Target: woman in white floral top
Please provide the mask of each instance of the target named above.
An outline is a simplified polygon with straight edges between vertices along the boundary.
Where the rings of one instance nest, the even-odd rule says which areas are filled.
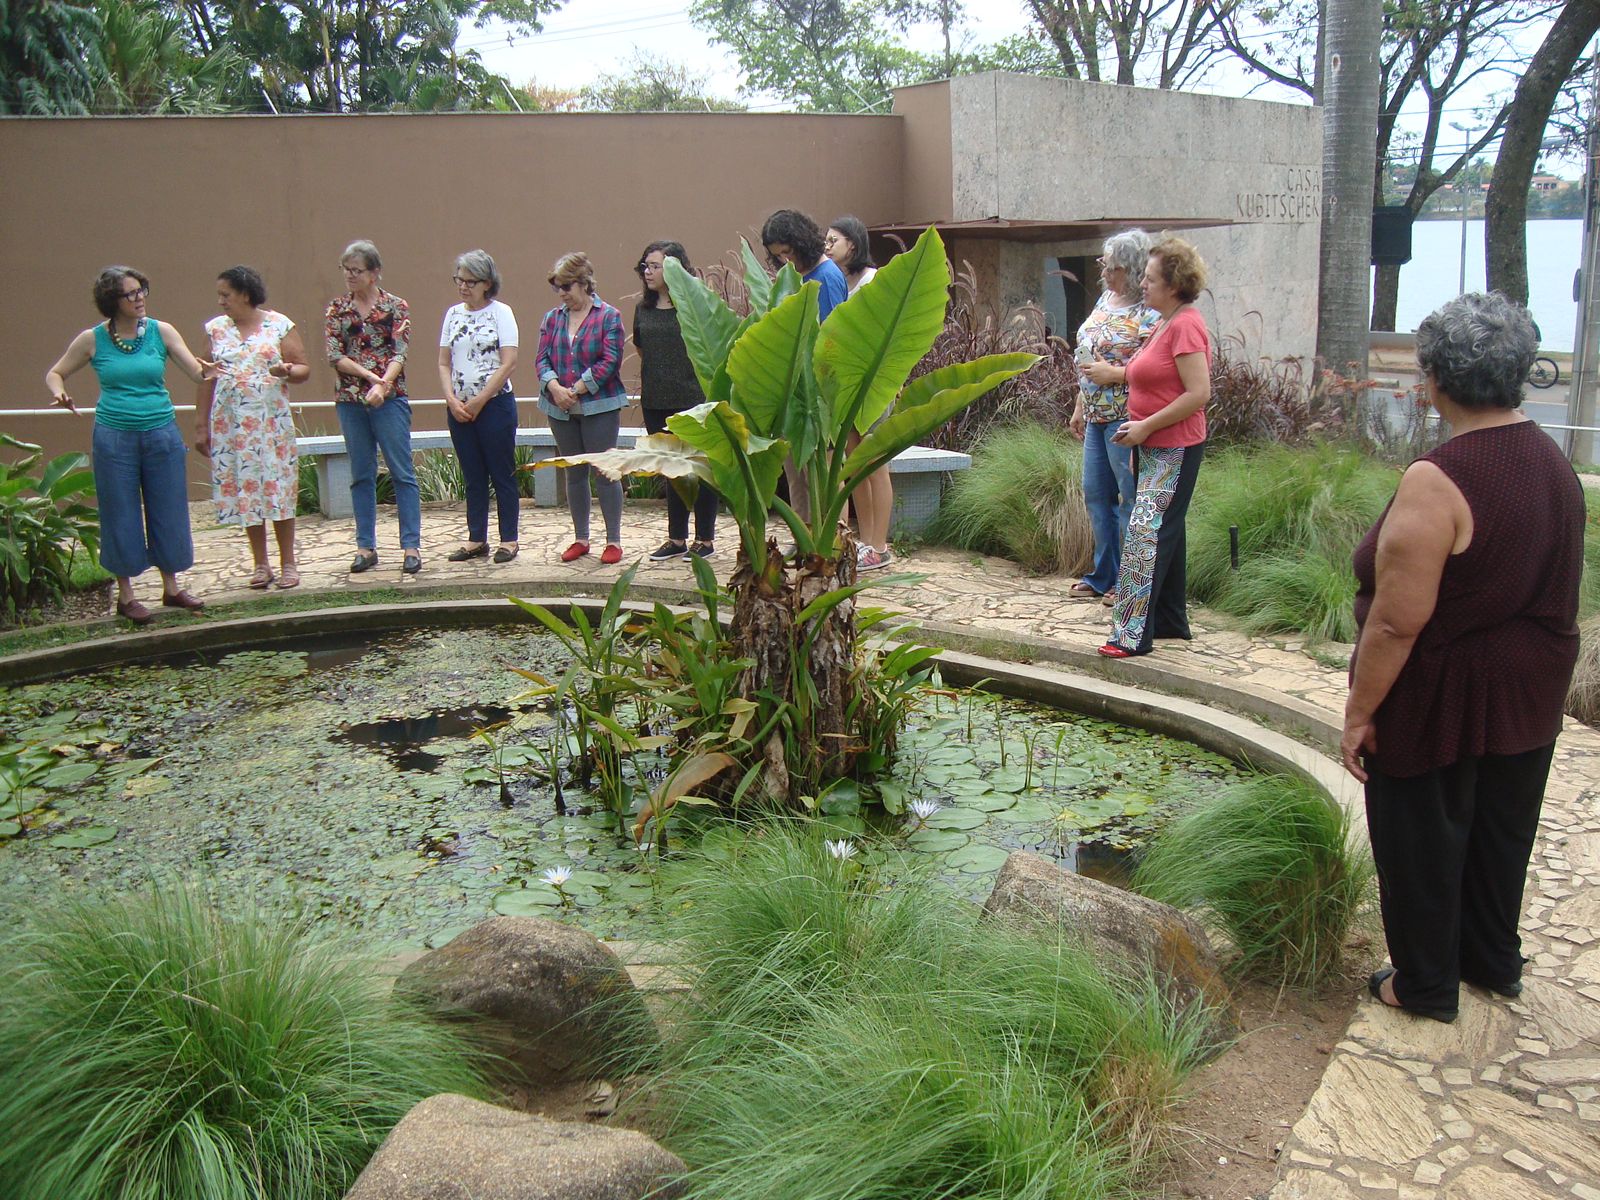
[[[201,382],[197,402],[197,450],[210,458],[218,523],[244,526],[255,565],[248,586],[263,590],[275,580],[268,556],[265,524],[272,521],[279,557],[278,587],[291,589],[300,583],[295,551],[295,525],[299,483],[294,420],[289,404],[287,384],[304,382],[311,376],[301,337],[288,317],[264,307],[267,296],[261,275],[249,266],[233,266],[219,275],[216,285],[220,314],[204,325],[210,341],[210,358],[218,364],[220,375]]]
[[[1075,598],[1111,603],[1116,591],[1122,545],[1133,506],[1136,481],[1130,447],[1114,444],[1111,436],[1127,417],[1126,363],[1150,336],[1158,316],[1141,302],[1139,282],[1147,260],[1152,238],[1144,231],[1136,229],[1117,234],[1105,241],[1099,264],[1103,291],[1091,315],[1080,328],[1075,357],[1080,373],[1080,391],[1070,424],[1073,434],[1084,441],[1083,489],[1094,535],[1095,550],[1092,570],[1069,590]]]

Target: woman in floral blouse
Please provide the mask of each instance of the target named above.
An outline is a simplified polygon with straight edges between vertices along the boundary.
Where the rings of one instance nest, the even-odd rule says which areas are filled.
[[[404,368],[410,340],[410,319],[407,301],[381,290],[381,257],[371,241],[359,240],[347,246],[340,263],[350,292],[331,301],[325,315],[326,355],[340,376],[336,408],[350,461],[352,505],[356,523],[357,552],[349,570],[360,574],[376,565],[376,467],[379,448],[394,483],[405,574],[420,572],[420,502],[410,447],[411,412],[405,389]]]
[[[1122,549],[1134,502],[1136,481],[1131,448],[1114,443],[1110,437],[1127,418],[1127,386],[1124,375],[1125,364],[1150,336],[1158,315],[1141,302],[1140,281],[1152,240],[1145,231],[1136,229],[1114,235],[1104,242],[1099,264],[1103,291],[1094,309],[1079,331],[1075,357],[1080,373],[1080,390],[1070,424],[1073,434],[1084,441],[1083,490],[1094,536],[1094,557],[1091,572],[1069,589],[1075,599],[1114,602]]]
[[[546,314],[541,325],[537,362],[540,385],[540,409],[548,416],[556,444],[564,456],[615,449],[626,393],[619,374],[624,345],[624,330],[619,311],[595,295],[593,269],[586,254],[574,251],[558,259],[548,280],[562,302]],[[576,466],[566,468],[566,490],[576,538],[560,557],[569,563],[589,553],[590,467]],[[606,544],[600,562],[613,565],[621,560],[620,527],[623,498],[621,482],[595,474],[595,485],[606,527]]]
[[[262,276],[250,266],[234,266],[221,273],[216,281],[220,314],[204,325],[220,375],[200,384],[197,402],[197,450],[210,458],[218,523],[244,526],[255,567],[248,586],[264,590],[274,581],[267,550],[266,523],[272,521],[280,560],[278,587],[288,589],[301,583],[295,555],[295,523],[299,483],[294,420],[289,404],[287,384],[304,382],[311,376],[301,337],[290,318],[264,307],[267,296]]]

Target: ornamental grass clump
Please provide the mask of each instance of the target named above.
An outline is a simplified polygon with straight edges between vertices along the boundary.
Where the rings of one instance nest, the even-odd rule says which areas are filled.
[[[1251,632],[1299,632],[1314,640],[1354,641],[1353,603],[1356,589],[1350,556],[1392,496],[1399,481],[1397,472],[1350,448],[1325,444],[1306,448],[1268,446],[1219,454],[1205,461],[1188,521],[1187,577],[1192,599],[1240,618]],[[1239,529],[1239,570],[1230,569],[1230,525]]]
[[[1352,832],[1349,814],[1312,782],[1289,776],[1267,776],[1236,785],[1185,813],[1155,836],[1136,872],[1133,890],[1164,903],[1198,910],[1203,921],[1222,932],[1236,948],[1240,973],[1311,990],[1331,980],[1341,968],[1344,944],[1356,920],[1369,910],[1374,869],[1369,853]]]
[[[835,859],[821,840],[768,825],[721,860],[700,864],[688,881],[675,931],[683,961],[696,963],[695,986],[667,1024],[667,1066],[645,1096],[664,1142],[690,1164],[689,1195],[727,1200],[856,1196],[1087,1199],[1139,1195],[1169,1143],[1165,1118],[1186,1073],[1203,1053],[1203,1020],[1173,1011],[1154,983],[1111,975],[1078,945],[993,923],[930,879],[876,885],[870,846],[856,858]]]
[[[974,449],[972,468],[957,474],[941,505],[930,534],[933,541],[1010,558],[1036,574],[1080,573],[1090,566],[1094,549],[1093,532],[1082,494],[1082,445],[1065,431],[1034,422],[996,428]]]
[[[0,1196],[84,1200],[335,1200],[344,1194],[389,1130],[415,1102],[442,1091],[482,1096],[476,1054],[455,1031],[389,995],[371,962],[300,924],[253,915],[233,920],[186,892],[160,887],[152,895],[113,901],[80,900],[40,916],[30,928],[8,940],[0,989],[0,1119],[8,1133],[0,1144]]]

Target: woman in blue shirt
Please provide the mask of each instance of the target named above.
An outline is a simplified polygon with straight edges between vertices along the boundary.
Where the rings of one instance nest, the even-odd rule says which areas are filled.
[[[100,273],[93,287],[94,301],[105,321],[80,333],[45,377],[54,402],[76,413],[64,379],[86,366],[92,366],[102,390],[95,409],[92,462],[101,523],[100,563],[117,579],[117,613],[137,625],[149,624],[155,614],[133,594],[132,579],[154,565],[163,581],[162,605],[198,612],[204,603],[180,585],[176,575],[192,566],[194,557],[188,506],[185,445],[165,383],[165,370],[169,357],[196,383],[215,376],[215,364],[195,358],[173,325],[147,317],[148,277],[130,266],[110,266]]]

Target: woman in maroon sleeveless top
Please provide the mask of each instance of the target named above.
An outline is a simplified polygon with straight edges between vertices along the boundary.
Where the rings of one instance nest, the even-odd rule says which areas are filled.
[[[1522,960],[1517,924],[1546,781],[1578,647],[1577,612],[1585,514],[1582,487],[1554,441],[1517,410],[1538,340],[1526,310],[1497,295],[1464,295],[1428,317],[1417,330],[1418,361],[1427,398],[1451,430],[1451,440],[1407,468],[1393,501],[1354,554],[1359,634],[1341,745],[1344,766],[1365,784],[1368,828],[1378,872],[1381,908],[1392,966],[1374,973],[1368,987],[1382,1003],[1441,1021],[1455,1020],[1462,980],[1507,997],[1520,995]]]

